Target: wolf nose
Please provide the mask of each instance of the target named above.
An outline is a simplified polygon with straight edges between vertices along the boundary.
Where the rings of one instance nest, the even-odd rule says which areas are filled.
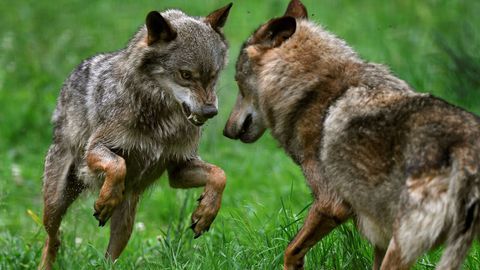
[[[207,118],[211,118],[217,115],[218,111],[216,107],[217,106],[211,105],[205,105],[201,110],[202,116],[206,117]]]
[[[233,135],[235,134],[231,132],[227,127],[228,126],[226,126],[223,131],[223,135],[228,138],[235,140],[238,139],[238,133],[237,135]]]

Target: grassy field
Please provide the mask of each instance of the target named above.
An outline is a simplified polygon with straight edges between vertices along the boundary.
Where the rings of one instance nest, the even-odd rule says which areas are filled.
[[[209,233],[195,240],[187,227],[200,190],[172,190],[163,178],[144,195],[139,208],[134,233],[126,250],[115,264],[104,260],[103,256],[108,240],[108,228],[99,228],[92,214],[95,195],[86,193],[70,209],[62,225],[62,244],[56,266],[63,269],[280,269],[284,249],[301,225],[311,198],[299,168],[295,166],[268,134],[252,146],[224,138],[221,133],[237,91],[233,78],[233,67],[240,44],[259,24],[274,16],[281,15],[288,0],[270,0],[266,1],[236,0],[224,31],[231,44],[230,62],[219,83],[220,114],[206,125],[200,151],[203,159],[223,167],[229,177],[221,211]],[[94,54],[121,48],[144,20],[148,11],[176,7],[194,15],[204,15],[228,2],[219,0],[195,1],[120,1],[108,0],[96,1],[62,0],[53,1],[1,0],[0,5],[0,269],[34,269],[38,262],[45,235],[40,223],[42,207],[41,191],[43,160],[51,139],[50,117],[63,80],[81,60]],[[451,1],[429,0],[422,1],[332,0],[305,0],[311,18],[345,39],[366,59],[387,64],[398,75],[420,91],[433,93],[478,114],[480,110],[480,35],[478,31],[480,2],[464,0]],[[372,248],[349,223],[334,231],[307,255],[306,269],[369,269],[372,263]],[[421,258],[414,269],[432,269],[442,252],[438,249]],[[480,246],[476,243],[464,265],[464,269],[480,269]]]

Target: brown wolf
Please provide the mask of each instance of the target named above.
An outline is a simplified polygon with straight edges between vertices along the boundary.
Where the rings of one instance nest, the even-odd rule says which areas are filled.
[[[384,66],[363,61],[346,43],[308,20],[306,8],[297,0],[292,0],[283,17],[272,19],[255,31],[242,48],[236,66],[236,77],[240,92],[224,131],[225,136],[248,143],[257,140],[267,127],[288,154],[301,167],[314,196],[314,202],[302,228],[285,251],[284,269],[302,269],[306,252],[325,235],[349,218],[354,218],[359,229],[375,247],[374,269],[409,269],[422,253],[442,243],[447,246],[437,269],[459,269],[479,228],[480,184],[480,118],[431,95],[416,93],[408,84],[392,75]]]
[[[215,87],[219,73],[225,65],[228,47],[222,31],[230,9],[230,4],[203,18],[191,17],[178,10],[168,10],[161,13],[152,10],[146,18],[146,23],[133,37],[126,48],[116,52],[97,55],[81,63],[64,83],[53,118],[54,128],[53,142],[46,157],[44,179],[44,225],[48,235],[43,252],[40,268],[51,268],[60,243],[58,234],[61,220],[68,207],[85,188],[98,188],[100,192],[94,206],[96,219],[102,227],[111,217],[109,242],[106,257],[115,260],[123,250],[131,235],[137,205],[140,194],[165,171],[168,171],[170,185],[175,188],[206,187],[192,216],[192,227],[196,238],[208,230],[219,210],[226,177],[221,169],[200,159],[197,152],[201,131],[200,126],[208,119],[217,114],[217,101]]]

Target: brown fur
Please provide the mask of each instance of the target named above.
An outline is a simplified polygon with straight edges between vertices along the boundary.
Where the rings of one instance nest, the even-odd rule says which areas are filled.
[[[315,24],[306,20],[307,12],[299,0],[292,0],[283,17],[273,19],[260,27],[245,43],[238,58],[236,78],[241,91],[224,131],[225,136],[250,143],[258,139],[267,128],[287,153],[301,167],[314,196],[314,202],[303,227],[285,251],[285,269],[302,269],[304,254],[323,236],[350,217],[354,217],[358,228],[375,247],[374,269],[408,269],[421,254],[441,243],[445,243],[447,247],[438,269],[459,268],[479,228],[480,178],[480,119],[474,115],[430,95],[416,93],[408,84],[392,75],[384,66],[363,61],[346,43]]]
[[[60,244],[59,233],[60,223],[69,206],[85,189],[100,190],[94,206],[94,216],[102,227],[110,220],[110,240],[105,255],[107,259],[116,260],[127,244],[132,232],[138,202],[141,194],[167,170],[170,184],[174,188],[206,187],[191,218],[191,226],[196,238],[208,231],[220,208],[226,177],[223,171],[214,165],[202,161],[198,154],[198,148],[201,132],[200,126],[217,114],[217,100],[215,88],[219,73],[225,65],[228,45],[221,31],[232,5],[230,4],[203,18],[189,16],[179,10],[153,11],[147,15],[146,23],[134,36],[126,48],[112,53],[100,54],[82,62],[64,83],[53,118],[54,128],[53,142],[46,157],[44,177],[44,212],[43,221],[47,235],[39,269],[51,269]]]

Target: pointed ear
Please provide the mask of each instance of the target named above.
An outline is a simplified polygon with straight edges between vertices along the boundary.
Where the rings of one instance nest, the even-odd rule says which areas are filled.
[[[231,3],[221,8],[214,11],[205,18],[205,22],[210,25],[214,30],[219,31],[224,26],[226,21],[229,14],[229,12],[233,4]]]
[[[257,44],[267,48],[272,48],[280,46],[280,45],[294,34],[296,30],[296,19],[287,15],[286,17],[282,17],[271,20],[265,24],[253,35],[252,44]]]
[[[299,19],[308,19],[308,13],[306,7],[299,1],[301,0],[291,0],[284,15],[285,16],[290,16]]]
[[[148,45],[151,45],[159,41],[163,41],[168,42],[173,40],[176,38],[177,34],[173,29],[168,21],[163,18],[159,12],[155,11],[148,12],[146,19],[146,25],[148,33],[147,42]]]

